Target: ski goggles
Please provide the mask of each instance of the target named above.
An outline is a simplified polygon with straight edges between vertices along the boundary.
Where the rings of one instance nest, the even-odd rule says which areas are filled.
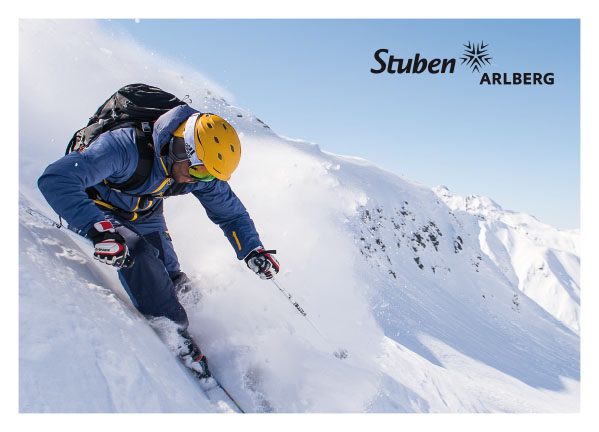
[[[185,144],[184,139],[178,137],[174,137],[169,144],[169,157],[175,162],[189,161],[190,159],[185,148]],[[195,164],[189,167],[189,174],[193,180],[207,182],[214,180],[216,178],[211,174],[208,171],[201,161],[197,160]]]
[[[215,179],[215,178],[207,169],[202,163],[198,165],[193,165],[189,167],[189,174],[195,181],[209,182]]]

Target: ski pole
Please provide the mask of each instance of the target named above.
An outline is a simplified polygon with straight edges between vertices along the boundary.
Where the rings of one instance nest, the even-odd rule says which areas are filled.
[[[276,279],[272,278],[271,280],[281,293],[283,293],[298,311],[310,324],[314,329],[329,346],[333,348],[334,346],[330,340],[326,337],[309,317],[302,307],[294,300],[290,293],[285,290],[278,282]],[[342,360],[348,356],[348,351],[345,349],[339,349],[334,351],[334,355]]]
[[[292,296],[275,280],[277,279],[272,278],[271,280],[275,285],[288,299],[299,312],[305,317],[307,317],[307,314],[299,304],[293,300]]]
[[[68,228],[62,224],[62,219],[60,219],[60,223],[58,223],[51,218],[40,212],[35,210],[30,207],[20,203],[19,205],[21,210],[22,210],[39,221],[45,224],[56,228],[67,234],[72,237],[78,239],[84,239],[91,245],[92,243],[90,239],[81,236],[74,231]]]
[[[39,219],[48,225],[52,226],[56,228],[61,229],[65,226],[56,222],[52,219],[45,215],[29,207],[22,204],[20,204],[20,208],[27,213]]]
[[[44,214],[25,205],[19,204],[21,209],[30,215],[36,218],[47,225],[52,226],[66,233],[74,238],[79,239],[85,239],[87,243],[93,246],[91,239],[78,234],[74,231],[62,224],[62,219],[60,219],[60,223],[55,222],[54,220]],[[122,265],[123,268],[132,267],[134,263],[134,259],[130,254]]]

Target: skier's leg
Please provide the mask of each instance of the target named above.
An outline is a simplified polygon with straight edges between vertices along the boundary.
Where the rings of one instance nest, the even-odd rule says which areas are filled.
[[[144,236],[148,242],[158,250],[159,256],[170,276],[174,280],[181,274],[180,266],[177,255],[174,249],[172,240],[168,231],[163,213],[158,213],[149,218],[132,223],[133,227]]]
[[[181,273],[179,261],[173,246],[172,240],[167,230],[159,230],[161,231],[156,231],[143,235],[159,252],[159,257],[163,262],[166,269],[169,275],[172,279],[176,279]]]
[[[186,294],[192,290],[192,281],[185,273],[181,271],[177,255],[174,249],[172,240],[168,231],[164,217],[162,213],[157,213],[150,218],[140,220],[132,223],[133,227],[144,236],[144,238],[158,250],[159,257],[163,262],[169,275],[175,286],[175,291],[178,297],[181,293]],[[187,296],[185,300],[189,303],[197,303],[197,294],[191,297]]]
[[[179,302],[176,296],[173,283],[165,267],[164,263],[159,257],[159,250],[152,245],[144,236],[133,227],[116,219],[111,214],[109,217],[116,229],[125,239],[130,252],[136,263],[131,267],[118,270],[120,280],[135,306],[142,314],[157,317],[163,316],[173,321],[184,328],[189,324],[186,312]]]

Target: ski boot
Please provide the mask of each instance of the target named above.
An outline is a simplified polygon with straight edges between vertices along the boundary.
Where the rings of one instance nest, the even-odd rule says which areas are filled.
[[[204,390],[207,390],[217,386],[217,383],[213,377],[209,369],[207,360],[186,330],[179,330],[178,332],[182,339],[182,343],[179,349],[179,357],[185,366],[192,370],[200,382],[200,384]]]

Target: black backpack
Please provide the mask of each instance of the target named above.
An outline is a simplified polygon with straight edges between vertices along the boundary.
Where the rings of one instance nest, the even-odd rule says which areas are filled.
[[[68,144],[65,155],[75,151],[81,151],[90,146],[95,139],[102,133],[120,128],[131,127],[135,128],[136,138],[139,154],[138,164],[134,173],[127,181],[118,184],[104,181],[109,187],[123,191],[133,190],[141,186],[149,176],[152,168],[154,157],[154,146],[152,138],[153,124],[160,116],[173,108],[186,103],[173,95],[156,87],[138,83],[125,86],[120,89],[104,102],[90,119],[87,126],[77,131]]]

